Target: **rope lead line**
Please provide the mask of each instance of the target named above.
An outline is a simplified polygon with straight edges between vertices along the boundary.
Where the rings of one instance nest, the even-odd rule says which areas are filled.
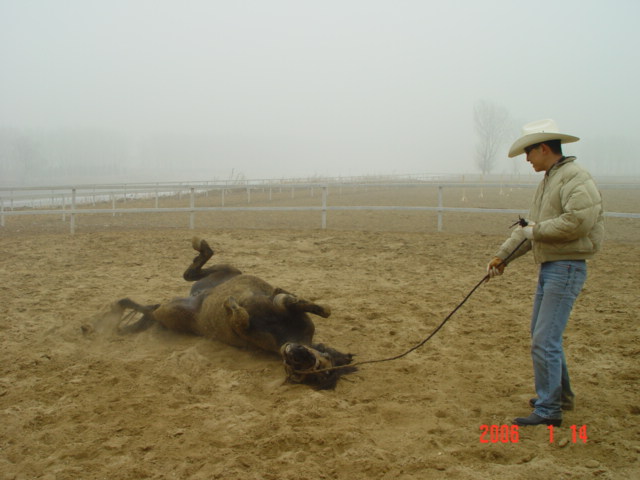
[[[379,359],[367,360],[351,364],[331,367],[319,370],[293,370],[293,373],[317,373],[355,367],[360,365],[385,362],[396,360],[405,356],[421,347],[435,335],[446,323],[467,301],[480,286],[490,278],[488,272],[471,290],[464,298],[445,318],[428,336],[419,343],[402,353],[395,356]],[[525,237],[516,247],[499,265],[506,265],[507,261],[518,251],[527,240]],[[519,224],[522,220],[515,223],[514,226]]]

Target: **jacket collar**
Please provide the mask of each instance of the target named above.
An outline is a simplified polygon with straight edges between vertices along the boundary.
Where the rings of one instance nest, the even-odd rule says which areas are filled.
[[[562,156],[544,175],[548,176],[553,172],[562,166],[569,163],[573,162],[577,158],[575,156],[571,156],[567,157],[566,156]]]

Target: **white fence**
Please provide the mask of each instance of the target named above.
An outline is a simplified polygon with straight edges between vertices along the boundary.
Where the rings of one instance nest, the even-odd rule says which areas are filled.
[[[284,212],[301,211],[319,211],[321,228],[326,229],[328,211],[418,211],[437,212],[437,230],[442,231],[443,215],[447,212],[527,214],[525,209],[446,207],[443,203],[443,191],[448,188],[532,188],[537,185],[530,183],[445,183],[425,182],[411,183],[399,182],[394,183],[346,183],[318,184],[306,183],[292,184],[282,183],[253,185],[248,182],[242,185],[221,183],[186,183],[120,184],[50,187],[0,188],[0,227],[5,227],[5,217],[25,215],[62,215],[62,220],[70,219],[69,226],[71,235],[76,231],[76,216],[90,214],[160,213],[166,212],[189,214],[189,228],[195,229],[195,213],[200,212],[280,211]],[[417,187],[437,187],[437,204],[430,206],[344,206],[328,205],[327,201],[329,189],[341,189],[345,187],[361,187],[365,188],[382,187]],[[252,190],[268,191],[269,201],[274,191],[290,190],[291,199],[301,190],[321,190],[321,204],[315,206],[255,207],[224,206],[228,191],[246,190],[247,204],[251,203]],[[159,199],[164,196],[178,196],[189,195],[189,207],[159,208]],[[116,208],[118,199],[125,203],[131,199],[155,198],[155,207],[145,208]],[[219,194],[220,206],[195,207],[195,199],[198,194],[210,195]],[[640,185],[630,184],[603,184],[600,189],[638,189]],[[605,212],[605,216],[623,218],[640,218],[640,213]],[[82,206],[107,201],[111,201],[111,208],[87,208]]]

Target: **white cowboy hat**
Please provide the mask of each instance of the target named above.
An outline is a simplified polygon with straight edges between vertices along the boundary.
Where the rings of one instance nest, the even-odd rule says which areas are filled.
[[[579,137],[559,133],[557,125],[555,121],[551,119],[544,119],[528,123],[522,127],[522,136],[516,140],[510,148],[508,156],[512,158],[523,153],[525,148],[531,145],[551,140],[560,140],[562,144],[575,142],[579,140]]]

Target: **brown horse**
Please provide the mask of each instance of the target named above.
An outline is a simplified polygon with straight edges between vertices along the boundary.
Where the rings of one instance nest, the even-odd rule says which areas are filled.
[[[312,344],[315,327],[308,313],[327,318],[331,313],[329,308],[300,298],[280,288],[275,288],[260,278],[244,274],[237,268],[224,264],[203,268],[214,253],[206,241],[195,237],[192,241],[193,248],[199,252],[183,275],[185,280],[194,282],[189,297],[176,299],[160,304],[143,306],[125,297],[116,303],[123,311],[130,309],[143,314],[138,321],[120,328],[120,333],[132,333],[141,331],[157,323],[171,330],[194,334],[243,348],[255,348],[281,354],[290,382],[309,384],[319,389],[334,388],[341,374],[356,370],[350,366],[331,371],[331,367],[350,365],[352,354],[344,354],[321,344]]]

